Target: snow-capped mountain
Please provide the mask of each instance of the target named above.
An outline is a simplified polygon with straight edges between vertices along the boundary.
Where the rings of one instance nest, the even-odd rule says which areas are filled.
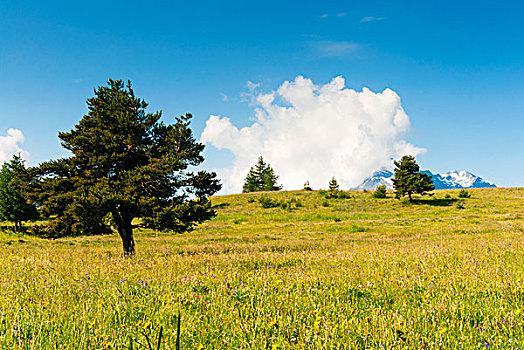
[[[445,173],[434,174],[427,170],[422,172],[428,175],[432,176],[433,181],[436,189],[452,189],[471,188],[475,188],[498,187],[495,183],[484,179],[469,172],[464,170],[457,171],[453,171]]]
[[[360,190],[374,190],[381,185],[385,185],[388,190],[393,190],[393,183],[392,181],[394,174],[393,172],[385,169],[380,169],[382,170],[377,171],[367,178],[363,180],[361,184],[353,189]]]
[[[450,189],[475,188],[498,187],[495,183],[491,182],[464,170],[456,171],[452,171],[445,173],[435,173],[435,174],[428,170],[423,170],[421,172],[431,176],[436,189]],[[373,190],[380,185],[385,185],[388,190],[393,190],[393,184],[392,180],[394,175],[392,171],[385,169],[381,169],[367,178],[358,186],[354,189],[361,190]]]

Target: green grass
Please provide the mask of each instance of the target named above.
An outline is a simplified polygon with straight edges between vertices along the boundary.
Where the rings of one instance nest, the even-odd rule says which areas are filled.
[[[216,218],[186,235],[163,234],[148,230],[136,232],[137,256],[127,259],[122,257],[118,235],[47,240],[0,232],[0,349],[130,349],[149,349],[148,342],[156,349],[161,328],[160,349],[176,349],[178,311],[181,315],[180,347],[184,349],[249,349],[480,348],[516,349],[524,345],[524,188],[468,190],[472,196],[464,200],[464,210],[456,207],[458,191],[440,191],[413,204],[391,198],[373,199],[371,193],[351,192],[351,199],[329,199],[329,206],[322,205],[325,198],[317,192],[284,192],[267,194],[277,201],[300,199],[301,207],[264,209],[257,200],[260,193],[217,197],[212,200],[218,214]]]

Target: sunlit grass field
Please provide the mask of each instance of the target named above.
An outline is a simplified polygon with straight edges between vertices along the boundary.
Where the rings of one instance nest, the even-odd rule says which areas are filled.
[[[516,349],[524,347],[524,189],[470,189],[471,198],[458,200],[458,191],[439,191],[412,204],[392,198],[374,199],[371,192],[351,192],[351,199],[325,199],[320,192],[297,191],[266,194],[276,201],[293,201],[291,207],[262,208],[258,200],[261,194],[222,196],[211,199],[219,215],[189,234],[179,235],[136,230],[137,255],[124,259],[118,235],[47,240],[4,232],[0,234],[0,349],[177,349],[177,339],[181,349],[436,349],[485,348]],[[180,312],[180,333],[176,328]]]

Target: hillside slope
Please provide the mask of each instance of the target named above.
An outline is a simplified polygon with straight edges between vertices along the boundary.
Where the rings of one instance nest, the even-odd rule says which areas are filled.
[[[374,199],[371,192],[357,191],[347,191],[352,195],[352,199],[325,199],[320,192],[295,191],[289,192],[255,193],[214,197],[212,201],[219,215],[210,222],[203,225],[198,231],[203,235],[208,234],[213,236],[213,241],[227,242],[232,240],[238,244],[264,243],[269,245],[284,244],[290,249],[293,245],[306,246],[312,241],[327,244],[328,240],[336,246],[338,240],[361,240],[390,238],[401,239],[428,236],[452,236],[456,234],[476,234],[491,233],[500,230],[507,230],[509,222],[513,225],[522,225],[524,216],[524,189],[499,188],[495,189],[470,189],[471,197],[465,200],[458,198],[458,190],[450,190],[436,191],[434,196],[417,197],[414,204],[395,199],[393,193],[389,191],[387,199]],[[275,201],[288,201],[294,198],[301,202],[302,206],[288,210],[279,207],[264,209],[258,201],[261,196],[268,196]]]
[[[139,349],[156,347],[175,350],[178,338],[181,349],[337,349],[418,349],[422,348],[469,349],[484,347],[506,349],[522,348],[524,344],[524,188],[469,189],[472,198],[457,199],[458,190],[436,191],[434,196],[421,198],[414,204],[394,199],[391,192],[387,199],[374,199],[371,192],[353,191],[350,199],[327,199],[319,192],[302,191],[232,195],[211,198],[218,215],[190,233],[179,235],[148,230],[136,231],[137,256],[123,258],[118,234],[48,240],[0,232],[0,305],[5,305],[0,316],[2,330],[0,349],[62,349]],[[263,197],[268,202],[283,204],[272,208],[263,208],[259,200]]]

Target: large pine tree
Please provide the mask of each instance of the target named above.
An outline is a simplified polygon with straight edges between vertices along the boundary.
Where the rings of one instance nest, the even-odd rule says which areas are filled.
[[[133,254],[135,250],[133,235],[134,219],[141,218],[141,224],[151,228],[171,230],[182,232],[189,230],[196,224],[213,216],[214,212],[207,197],[218,191],[221,186],[214,173],[201,172],[195,173],[185,171],[190,166],[197,166],[205,159],[200,155],[205,146],[195,141],[190,128],[190,114],[176,118],[175,123],[167,125],[160,121],[161,112],[146,113],[147,102],[136,97],[130,83],[125,86],[121,80],[109,79],[108,86],[102,86],[95,90],[95,96],[87,100],[88,112],[71,131],[58,133],[63,146],[72,153],[70,157],[44,163],[39,167],[39,180],[36,185],[36,201],[42,204],[47,215],[56,215],[56,219],[46,230],[49,235],[98,234],[111,231],[107,222],[112,220],[121,237],[125,254]]]

